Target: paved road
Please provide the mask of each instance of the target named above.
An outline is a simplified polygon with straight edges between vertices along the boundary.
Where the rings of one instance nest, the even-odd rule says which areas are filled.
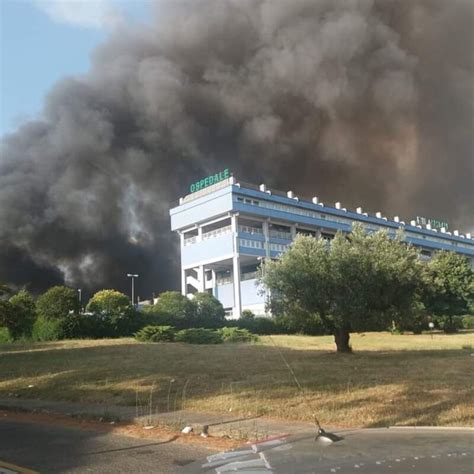
[[[161,441],[146,439],[140,439],[77,429],[26,422],[10,421],[0,421],[0,473],[2,473],[2,461],[43,473],[83,473],[87,472],[102,473],[130,472],[137,473],[174,473],[187,463],[208,455],[212,452],[204,448],[182,444],[168,440]]]

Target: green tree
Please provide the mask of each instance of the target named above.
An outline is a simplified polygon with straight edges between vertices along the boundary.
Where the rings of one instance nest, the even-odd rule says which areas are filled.
[[[124,294],[118,291],[109,289],[101,290],[95,293],[86,306],[86,311],[99,314],[100,313],[108,313],[108,314],[116,312],[120,313],[128,310],[132,307],[129,298]]]
[[[192,302],[195,306],[195,319],[193,322],[196,327],[202,327],[209,328],[222,327],[225,323],[225,311],[221,302],[212,295],[204,292],[199,292],[194,294]]]
[[[129,336],[134,332],[139,329],[142,323],[137,312],[133,307],[128,297],[124,294],[115,290],[108,289],[99,291],[90,299],[86,307],[87,313],[92,313],[93,329],[95,332],[94,337],[112,337]],[[92,316],[85,315],[86,319]]]
[[[15,326],[15,315],[13,306],[8,300],[0,299],[0,328],[2,327],[6,328],[10,331],[8,332],[11,337],[14,337],[10,330],[10,327]]]
[[[0,282],[0,299],[3,298],[10,296],[13,292],[13,290],[6,284]]]
[[[445,318],[444,325],[445,332],[449,332],[455,330],[455,325],[452,317],[468,313],[473,304],[474,296],[474,273],[467,258],[457,253],[445,251],[435,252],[432,258],[427,264],[426,268],[428,283],[427,289],[424,295],[424,303],[428,310],[431,314]]]
[[[75,313],[79,312],[79,300],[75,290],[64,286],[56,286],[51,288],[39,297],[36,304],[38,315],[42,316],[47,319],[58,319],[65,318],[70,312]]]
[[[168,291],[160,294],[157,303],[148,311],[154,312],[160,315],[164,323],[165,320],[167,324],[180,328],[186,328],[191,326],[193,321],[196,319],[196,307],[190,299],[178,292],[174,291]]]
[[[272,296],[272,308],[285,313],[289,318],[293,313],[299,320],[312,318],[316,322],[321,322],[324,328],[334,334],[337,352],[350,352],[350,332],[387,328],[391,321],[406,318],[418,300],[422,279],[423,270],[417,251],[403,242],[401,236],[390,238],[386,232],[366,233],[361,226],[355,226],[349,237],[339,232],[330,244],[321,239],[300,235],[279,260],[267,263],[261,281],[270,289]]]
[[[22,336],[30,336],[35,321],[37,316],[35,301],[29,292],[23,289],[10,298],[9,302],[11,306],[12,316],[13,316],[7,326],[13,338],[17,339]]]
[[[330,332],[334,335],[336,329],[330,316],[332,291],[331,264],[327,242],[322,239],[318,239],[308,236],[298,236],[288,250],[277,260],[264,262],[261,269],[261,281],[271,292],[270,304],[273,315],[286,326],[294,328],[300,328],[311,320],[320,319]]]

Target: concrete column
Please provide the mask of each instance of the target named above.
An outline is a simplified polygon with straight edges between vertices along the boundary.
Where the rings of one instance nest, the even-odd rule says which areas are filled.
[[[266,258],[270,258],[270,245],[269,238],[270,240],[269,220],[265,220],[262,225],[263,233],[263,234],[265,238],[265,246]]]
[[[198,226],[198,231],[197,238],[197,242],[201,242],[202,240],[202,233],[203,235],[202,227],[200,226]]]
[[[234,301],[233,318],[235,319],[240,318],[241,314],[241,286],[240,282],[241,278],[240,265],[240,258],[238,254],[234,254],[233,261],[233,275],[234,297]]]
[[[296,224],[292,224],[290,228],[291,234],[292,241],[293,240],[295,240],[296,236]]]
[[[215,294],[216,282],[216,273],[214,269],[212,269],[211,271],[212,277],[212,281],[211,279],[212,285],[212,291],[213,295]]]
[[[186,272],[184,268],[183,267],[183,263],[182,258],[184,246],[184,234],[180,232],[180,245],[181,265],[181,293],[186,296]]]
[[[199,285],[199,290],[200,292],[204,292],[205,290],[205,275],[204,266],[202,265],[197,268],[197,273]]]
[[[241,314],[241,282],[240,261],[238,239],[238,221],[237,217],[234,213],[231,217],[231,224],[233,235],[233,281],[234,297],[233,318],[240,318]]]

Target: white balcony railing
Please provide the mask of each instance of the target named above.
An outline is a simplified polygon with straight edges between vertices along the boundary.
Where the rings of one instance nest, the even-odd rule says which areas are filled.
[[[239,225],[239,232],[247,233],[250,234],[254,234],[263,235],[263,229],[244,225]]]
[[[217,237],[223,234],[230,233],[232,230],[231,224],[227,226],[223,227],[204,233],[203,232],[202,239],[205,240],[210,239],[216,237]]]

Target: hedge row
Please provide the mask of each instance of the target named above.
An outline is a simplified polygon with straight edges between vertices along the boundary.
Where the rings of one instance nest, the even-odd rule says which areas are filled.
[[[225,327],[217,330],[202,328],[193,328],[178,330],[171,326],[158,326],[148,325],[140,330],[135,334],[135,338],[139,341],[144,342],[182,342],[192,344],[219,344],[225,342],[254,342],[259,339],[256,335],[245,329],[241,329],[234,327]]]

